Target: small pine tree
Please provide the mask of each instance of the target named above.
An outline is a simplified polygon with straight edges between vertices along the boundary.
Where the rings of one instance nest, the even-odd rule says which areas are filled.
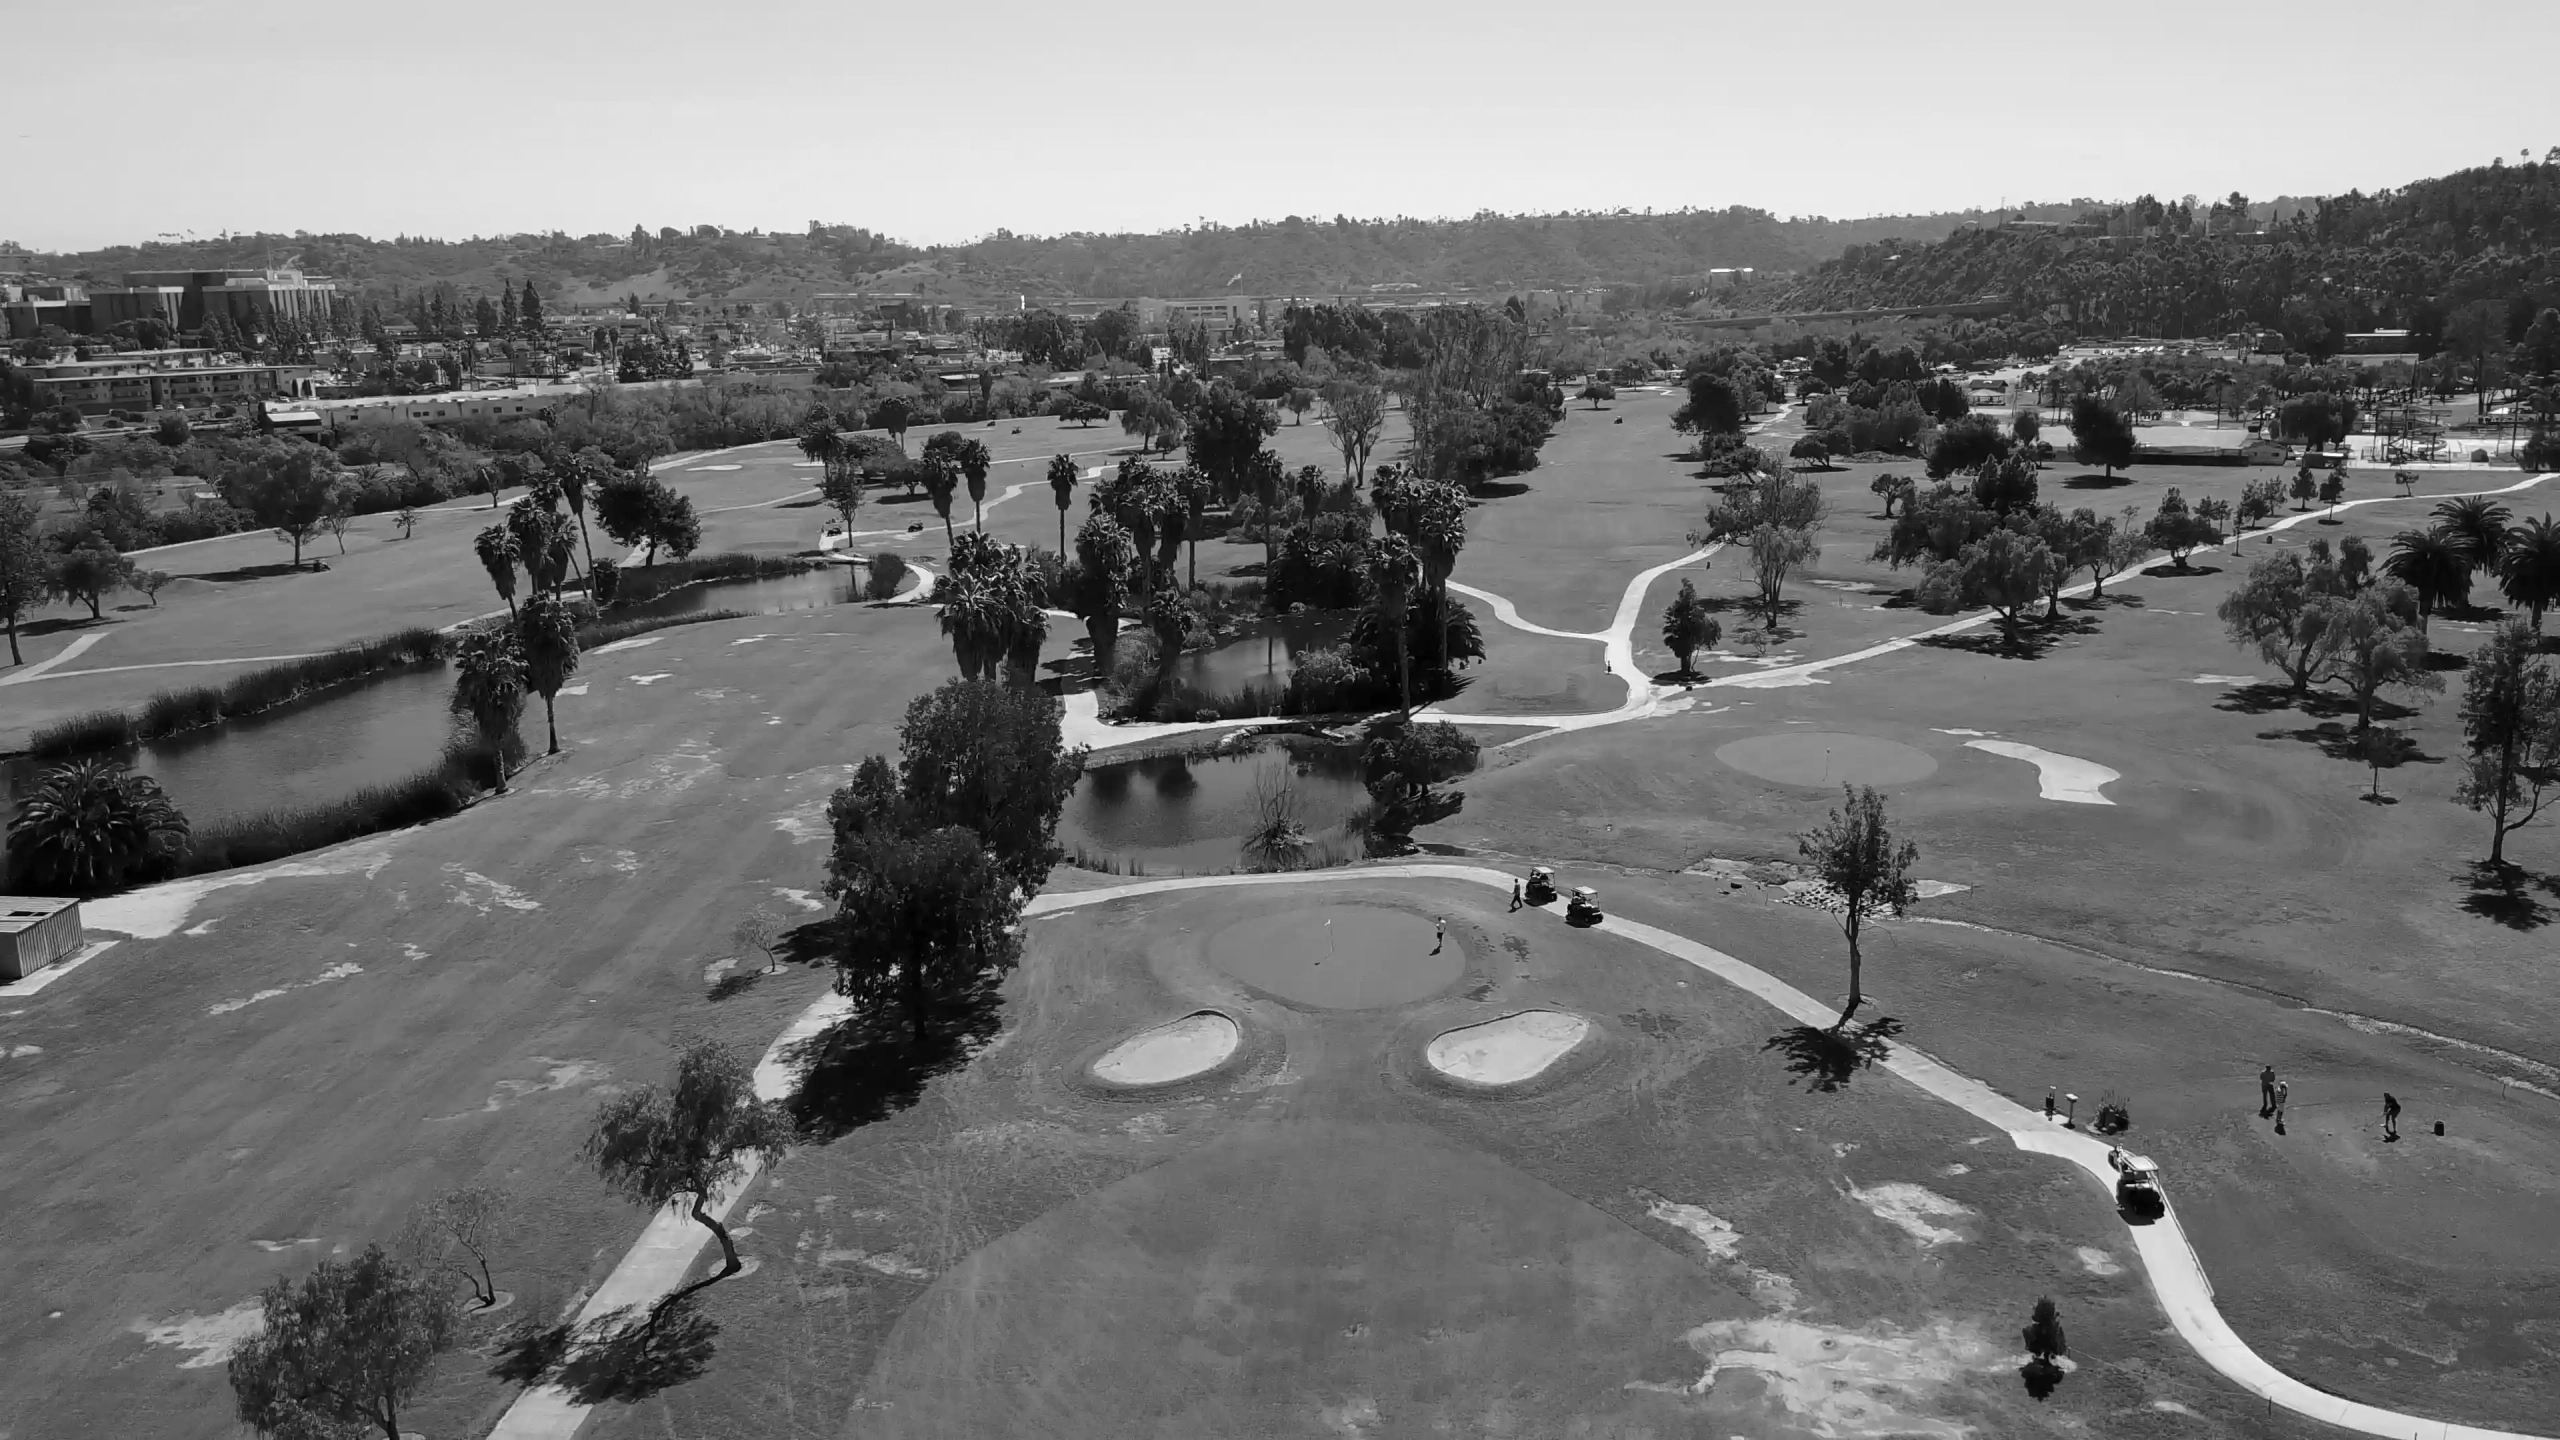
[[[2049,1363],[2068,1353],[2064,1328],[2059,1318],[2058,1307],[2050,1298],[2040,1296],[2033,1307],[2030,1320],[2024,1331],[2025,1346],[2031,1357],[2038,1361]]]

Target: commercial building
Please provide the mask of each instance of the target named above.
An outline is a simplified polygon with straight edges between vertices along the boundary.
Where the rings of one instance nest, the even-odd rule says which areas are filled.
[[[28,339],[45,326],[53,326],[74,334],[89,332],[92,321],[87,288],[77,284],[11,284],[0,287],[0,321],[5,323],[9,339]]]
[[[312,385],[312,367],[250,364],[216,364],[211,351],[187,351],[134,351],[107,359],[40,363],[24,367],[46,406],[69,404],[86,414],[103,414],[121,410],[141,413],[172,409],[244,404],[285,396],[309,395]]]
[[[243,329],[259,328],[266,316],[299,321],[326,320],[336,295],[335,283],[327,278],[289,269],[224,269],[220,270],[127,272],[125,279],[127,291],[178,291],[178,324],[181,329],[194,330],[214,315],[221,315]]]
[[[99,286],[90,290],[91,322],[95,333],[105,333],[126,322],[157,319],[175,330],[181,328],[186,291],[180,286]]]

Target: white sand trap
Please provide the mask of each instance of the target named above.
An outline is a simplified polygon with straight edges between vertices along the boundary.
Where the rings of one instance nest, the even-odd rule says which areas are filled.
[[[2203,685],[2254,683],[2259,677],[2246,675],[2199,674],[2191,679],[2188,683]]]
[[[1529,1010],[1442,1033],[1426,1047],[1426,1061],[1438,1072],[1477,1084],[1500,1085],[1521,1083],[1537,1076],[1578,1045],[1590,1031],[1590,1023],[1579,1015],[1549,1010]]]
[[[1231,1017],[1203,1010],[1145,1031],[1117,1044],[1092,1065],[1092,1074],[1109,1083],[1125,1085],[1160,1085],[1186,1079],[1215,1068],[1235,1053],[1241,1041],[1241,1031]]]
[[[1731,1224],[1702,1207],[1675,1202],[1659,1196],[1648,1196],[1647,1216],[1690,1234],[1712,1255],[1724,1259],[1733,1259],[1738,1249],[1739,1235]]]
[[[1955,736],[1988,737],[1997,733],[1978,729],[1964,728],[1952,728],[1932,727],[1936,732]]]
[[[237,1344],[263,1332],[263,1310],[261,1302],[253,1297],[213,1316],[183,1315],[158,1323],[139,1319],[129,1328],[150,1344],[178,1347],[192,1353],[178,1364],[181,1369],[208,1369],[225,1365]]]
[[[656,673],[636,675],[629,677],[634,684],[646,686],[668,678],[672,678],[672,672],[660,672]]]
[[[626,639],[609,643],[589,652],[590,655],[600,655],[635,649],[657,644],[666,637],[654,635]]]
[[[2094,762],[2015,742],[1994,740],[1967,740],[1967,747],[2034,764],[2039,772],[2040,798],[2059,802],[2113,806],[2115,802],[2101,793],[2100,787],[2122,778],[2119,772]]]
[[[688,473],[723,472],[739,471],[743,467],[739,464],[731,463],[690,467]]]
[[[825,462],[820,461],[791,462],[791,468],[822,468]]]
[[[1918,1185],[1905,1182],[1892,1182],[1864,1190],[1851,1185],[1849,1194],[1883,1220],[1907,1232],[1926,1249],[1964,1240],[1962,1233],[1933,1222],[1960,1220],[1974,1213],[1961,1204]]]
[[[1760,1318],[1710,1322],[1684,1337],[1692,1349],[1709,1358],[1708,1370],[1695,1383],[1681,1388],[1696,1396],[1711,1393],[1724,1372],[1757,1375],[1768,1400],[1814,1435],[1881,1440],[1965,1440],[1979,1433],[1975,1426],[1941,1417],[1943,1391],[1966,1385],[1968,1374],[2006,1368],[2012,1362],[1976,1325],[1940,1319],[1910,1331],[1880,1320],[1860,1329],[1824,1326],[1788,1318]]]

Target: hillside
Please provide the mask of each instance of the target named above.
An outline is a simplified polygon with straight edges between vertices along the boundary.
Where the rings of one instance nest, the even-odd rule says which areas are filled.
[[[45,269],[109,281],[129,270],[299,265],[382,295],[446,283],[465,296],[528,280],[560,303],[600,304],[624,297],[710,301],[798,300],[827,291],[903,292],[958,302],[1219,293],[1328,295],[1388,284],[1438,289],[1647,283],[1696,276],[1715,267],[1800,272],[1855,245],[1896,235],[1933,239],[1990,216],[1980,211],[1843,220],[1818,217],[1781,220],[1757,209],[1474,216],[1463,220],[1300,218],[1145,234],[1016,235],[1006,231],[965,245],[916,248],[855,227],[826,227],[808,234],[635,231],[628,235],[373,239],[355,234],[239,236],[111,248],[40,259]],[[2074,215],[2093,201],[2031,208],[2038,217]]]
[[[2486,302],[2507,327],[2560,300],[2560,162],[2476,168],[2369,195],[2357,193],[2302,202],[2255,236],[2180,234],[2173,223],[2147,235],[2118,208],[2108,218],[2127,234],[2113,239],[2065,239],[2050,235],[1973,229],[1930,243],[1906,237],[1849,247],[1789,289],[1781,302],[1788,309],[1841,309],[1954,302],[1995,294],[2015,297],[2024,309],[2058,312],[2084,333],[2137,332],[2170,336],[2214,335],[2247,324],[2276,327],[2310,350],[2349,331],[2408,327],[2430,342],[2458,308]]]

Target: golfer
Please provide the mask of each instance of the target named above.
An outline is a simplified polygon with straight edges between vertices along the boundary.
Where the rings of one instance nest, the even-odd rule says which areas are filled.
[[[2274,1094],[2274,1119],[2280,1128],[2284,1123],[2289,1094],[2289,1082],[2279,1080],[2276,1084]]]
[[[2277,1078],[2271,1064],[2263,1066],[2259,1077],[2261,1088],[2261,1117],[2273,1114],[2275,1107],[2275,1090]]]
[[[1433,953],[1439,953],[1445,946],[1445,917],[1437,917],[1435,921],[1435,949]]]
[[[1522,881],[1515,876],[1511,895],[1510,908],[1514,911],[1521,907],[1523,900]]]
[[[2396,1125],[2401,1111],[2400,1102],[2389,1092],[2385,1092],[2383,1098],[2383,1126],[2386,1139],[2397,1139]]]

